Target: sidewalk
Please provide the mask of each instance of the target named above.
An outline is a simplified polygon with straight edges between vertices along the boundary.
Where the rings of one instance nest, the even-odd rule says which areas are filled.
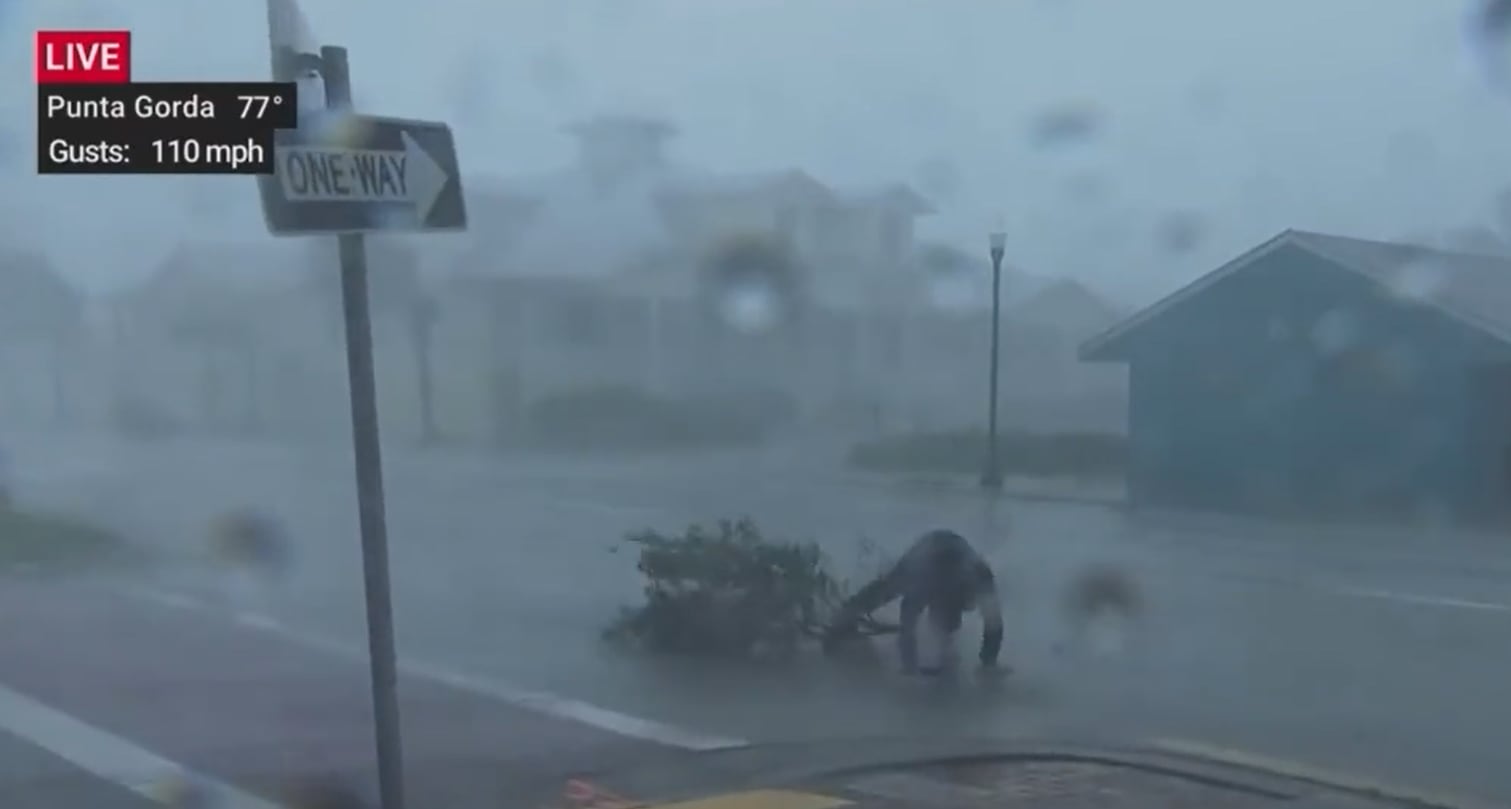
[[[1126,492],[1120,483],[1088,482],[1054,479],[1011,477],[1004,480],[1000,496],[1024,501],[1059,502],[1111,508],[1126,508]],[[854,485],[889,488],[902,492],[985,498],[991,493],[982,487],[978,478],[973,476],[955,475],[911,476],[853,470],[847,470],[841,474],[848,484]]]
[[[1079,484],[1073,481],[1008,479],[999,496],[1009,501],[1061,504],[1099,508],[1120,514],[1132,541],[1191,546],[1195,550],[1226,548],[1293,554],[1299,559],[1317,555],[1379,563],[1420,565],[1425,568],[1489,576],[1511,576],[1511,532],[1437,525],[1392,523],[1304,522],[1225,513],[1136,508],[1129,504],[1121,484]],[[984,500],[990,497],[976,479],[965,476],[913,478],[847,470],[841,477],[848,485],[909,495]]]
[[[79,585],[45,586],[7,582],[0,593],[0,686],[97,729],[102,738],[119,737],[183,768],[271,800],[295,783],[340,783],[374,795],[374,744],[367,668],[199,613],[154,605]],[[534,805],[521,797],[555,794],[566,777],[664,759],[678,752],[544,715],[413,677],[399,684],[411,805],[472,809]],[[98,761],[100,743],[85,731],[59,736],[52,722],[51,746],[79,745],[77,761]],[[169,774],[149,772],[94,773],[115,781],[166,778]],[[2,728],[34,744],[35,727]],[[16,721],[17,711],[0,711],[0,720]]]

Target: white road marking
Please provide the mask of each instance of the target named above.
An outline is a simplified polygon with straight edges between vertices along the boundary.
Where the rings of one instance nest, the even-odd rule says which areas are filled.
[[[190,610],[197,608],[197,601],[187,596],[165,590],[153,588],[135,588],[129,591],[133,597],[152,602],[158,605],[175,609]]]
[[[278,805],[241,791],[229,785],[197,774],[132,742],[90,725],[0,685],[0,727],[95,776],[155,802],[163,801],[163,791],[174,784],[191,784],[204,789],[214,796],[213,805],[230,809],[281,809]]]
[[[1437,596],[1424,595],[1361,587],[1330,585],[1322,588],[1333,594],[1356,598],[1382,600],[1419,606],[1488,612],[1511,613],[1511,604]]]
[[[401,657],[399,667],[401,673],[483,696],[544,715],[575,722],[619,735],[693,751],[712,751],[748,746],[749,742],[743,739],[707,734],[620,712],[571,698],[521,687],[488,677],[466,673],[443,665]],[[366,649],[362,646],[287,626],[265,615],[249,621],[244,614],[237,620],[241,625],[264,632],[313,650],[365,665],[369,659]],[[174,608],[200,610],[201,606],[189,599],[150,588],[118,589],[122,595]],[[205,613],[216,614],[214,610],[204,609]]]

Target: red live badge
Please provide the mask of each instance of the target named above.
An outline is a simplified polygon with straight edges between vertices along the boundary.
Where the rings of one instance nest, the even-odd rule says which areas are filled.
[[[36,34],[36,78],[38,84],[87,83],[126,83],[130,81],[130,32],[122,30],[66,31],[53,31],[39,30]]]

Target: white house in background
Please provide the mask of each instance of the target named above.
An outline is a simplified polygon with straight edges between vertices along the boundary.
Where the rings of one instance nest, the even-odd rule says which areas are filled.
[[[840,193],[799,169],[747,174],[722,174],[679,165],[666,154],[676,129],[662,120],[631,116],[602,116],[567,127],[577,146],[576,160],[567,167],[533,176],[469,182],[470,232],[448,260],[460,275],[636,278],[644,288],[664,294],[693,294],[700,260],[731,238],[767,235],[786,242],[812,270],[812,288],[830,302],[850,305],[901,296],[918,218],[934,211],[927,201],[906,185],[894,185],[852,193]]]
[[[820,250],[849,256],[853,259],[886,268],[897,268],[907,263],[914,253],[916,222],[920,218],[937,212],[931,203],[906,184],[897,183],[874,189],[845,194],[828,214],[823,226],[830,236],[820,245]]]
[[[733,237],[767,233],[789,245],[810,269],[809,286],[822,303],[843,308],[894,307],[916,292],[907,264],[913,252],[915,220],[935,210],[913,190],[901,184],[859,193],[842,193],[796,169],[752,175],[713,175],[679,183],[664,194],[660,205],[674,241],[696,256]]]
[[[666,221],[669,237],[694,254],[710,250],[731,237],[764,234],[781,238],[801,253],[810,253],[822,243],[821,216],[837,202],[832,190],[803,171],[792,170],[736,175],[707,175],[683,178],[663,190],[657,201],[660,216]]]

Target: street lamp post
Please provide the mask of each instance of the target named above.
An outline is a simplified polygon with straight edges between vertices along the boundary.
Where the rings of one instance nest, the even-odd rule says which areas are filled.
[[[980,484],[985,488],[1000,491],[1003,482],[998,458],[998,404],[1000,309],[1001,266],[1005,248],[1006,233],[999,230],[991,233],[989,237],[989,253],[992,264],[992,309],[988,414],[988,439],[987,456]]]

